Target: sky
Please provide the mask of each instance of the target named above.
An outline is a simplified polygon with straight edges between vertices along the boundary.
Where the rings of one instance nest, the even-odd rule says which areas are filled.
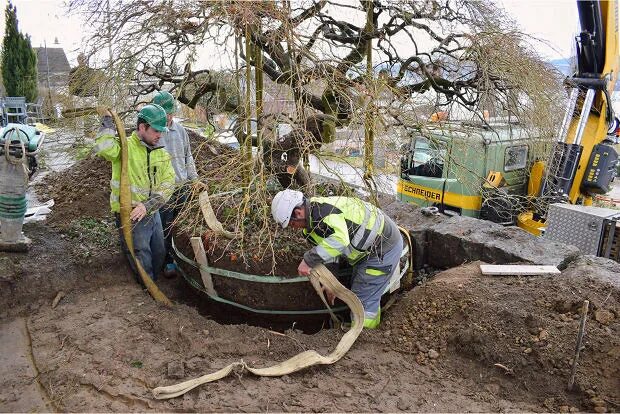
[[[500,0],[500,4],[516,21],[521,28],[523,32],[550,43],[554,47],[550,48],[540,45],[546,57],[553,59],[570,57],[573,53],[574,39],[579,30],[579,24],[575,0]]]
[[[540,44],[540,53],[550,59],[556,59],[562,57],[570,57],[573,43],[573,39],[578,27],[575,0],[497,0],[517,22],[524,32],[549,42],[553,48]],[[76,59],[82,43],[83,32],[81,19],[77,16],[68,16],[63,5],[67,2],[63,0],[13,0],[13,4],[17,7],[17,15],[19,23],[19,27],[22,32],[30,35],[33,47],[41,47],[46,43],[48,47],[63,47],[73,67],[76,63]],[[0,0],[1,9],[3,14],[7,4],[7,0]],[[4,34],[4,17],[0,21],[0,33]],[[59,44],[54,44],[57,38]]]
[[[60,0],[12,0],[17,9],[17,16],[20,32],[30,35],[32,47],[42,47],[46,43],[48,47],[63,47],[72,65],[76,63],[77,53],[71,51],[79,49],[81,44],[82,32],[81,27],[83,22],[76,16],[67,16],[63,7],[64,1]],[[0,22],[0,36],[4,34],[4,14],[7,4],[7,0],[0,0],[1,9],[3,17]],[[59,45],[54,44],[58,38]]]

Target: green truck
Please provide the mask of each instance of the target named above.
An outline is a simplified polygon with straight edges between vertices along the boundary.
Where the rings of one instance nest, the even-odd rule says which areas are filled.
[[[401,201],[414,203],[423,207],[436,207],[440,212],[487,219],[505,224],[514,224],[518,213],[518,204],[528,192],[528,180],[535,161],[547,159],[551,141],[530,135],[528,131],[516,124],[508,122],[474,123],[448,121],[439,123],[432,123],[410,135],[410,141],[403,146],[403,156],[401,160],[401,172],[397,187],[397,196]]]

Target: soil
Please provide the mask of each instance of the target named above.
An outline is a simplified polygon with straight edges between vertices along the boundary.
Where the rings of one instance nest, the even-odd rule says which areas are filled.
[[[579,259],[562,272],[562,276],[510,277],[483,276],[479,269],[479,261],[441,272],[429,282],[408,292],[392,310],[383,328],[391,333],[384,342],[399,352],[408,352],[421,364],[433,364],[461,378],[467,378],[495,391],[497,397],[518,401],[537,401],[550,411],[557,411],[563,406],[573,406],[593,412],[599,400],[618,402],[620,386],[620,345],[618,313],[620,309],[620,281],[617,277],[620,265],[603,259],[590,257]],[[565,392],[570,376],[582,306],[585,299],[590,301],[584,345],[578,364],[575,392]]]
[[[314,367],[280,378],[260,378],[240,370],[221,380],[194,389],[182,397],[162,401],[153,399],[150,391],[157,386],[173,384],[214,371],[241,359],[253,366],[268,366],[309,348],[325,354],[332,351],[343,332],[318,326],[318,332],[308,335],[301,330],[310,322],[303,318],[275,318],[244,313],[208,300],[180,278],[157,282],[176,305],[171,309],[161,307],[136,283],[118,249],[117,235],[107,212],[107,178],[93,173],[96,159],[89,159],[58,175],[51,175],[43,184],[56,201],[50,223],[31,223],[23,230],[34,241],[28,254],[0,253],[0,383],[0,411],[170,411],[388,412],[403,411],[447,412],[547,411],[616,411],[620,410],[620,265],[599,258],[582,257],[573,262],[558,277],[482,277],[477,262],[446,270],[411,290],[396,295],[392,306],[386,309],[379,330],[364,330],[348,354],[334,365]],[[578,365],[574,390],[567,391],[580,317],[579,310],[584,299],[590,300],[584,345]]]
[[[78,215],[82,217],[97,218],[107,217],[110,213],[109,206],[109,189],[111,173],[110,163],[99,157],[91,155],[84,159],[79,161],[69,169],[61,172],[52,172],[45,177],[43,181],[37,184],[35,188],[41,199],[54,199],[55,205],[48,219],[47,223],[54,226],[65,227]]]

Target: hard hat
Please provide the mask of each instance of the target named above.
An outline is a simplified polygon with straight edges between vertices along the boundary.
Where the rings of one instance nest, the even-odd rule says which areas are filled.
[[[138,117],[144,119],[151,127],[157,131],[162,132],[168,132],[167,123],[167,119],[165,110],[159,105],[155,104],[150,104],[143,107],[139,112]]]
[[[175,99],[172,94],[166,91],[158,91],[155,95],[152,101],[153,104],[159,105],[164,109],[167,114],[171,114],[176,112]]]
[[[291,218],[292,213],[295,208],[303,203],[303,199],[304,197],[302,192],[294,190],[287,189],[277,193],[272,201],[271,208],[273,219],[283,228],[287,227]]]

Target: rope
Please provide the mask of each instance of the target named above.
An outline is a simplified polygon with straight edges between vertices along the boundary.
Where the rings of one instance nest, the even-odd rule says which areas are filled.
[[[182,395],[203,384],[215,381],[225,377],[235,368],[240,367],[258,376],[267,376],[272,377],[290,374],[314,365],[326,365],[335,363],[345,355],[351,347],[363,329],[364,310],[359,298],[341,284],[325,266],[319,265],[312,270],[310,279],[318,294],[322,295],[322,285],[333,292],[350,307],[352,316],[352,325],[350,330],[343,335],[333,352],[326,356],[321,355],[314,350],[307,350],[271,367],[263,368],[254,368],[247,365],[243,360],[232,363],[222,369],[206,375],[174,385],[159,387],[152,390],[153,396],[157,399],[168,399]]]

